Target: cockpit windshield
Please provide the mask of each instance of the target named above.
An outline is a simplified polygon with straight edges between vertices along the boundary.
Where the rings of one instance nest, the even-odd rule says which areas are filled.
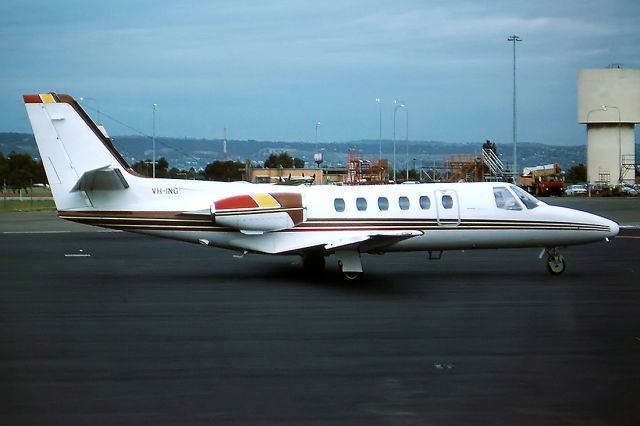
[[[527,192],[521,188],[515,185],[511,185],[511,189],[525,206],[529,209],[533,209],[539,206],[540,201]]]
[[[522,207],[517,201],[513,194],[505,187],[499,186],[501,187],[494,187],[493,190],[496,206],[501,209],[508,210],[522,210]]]

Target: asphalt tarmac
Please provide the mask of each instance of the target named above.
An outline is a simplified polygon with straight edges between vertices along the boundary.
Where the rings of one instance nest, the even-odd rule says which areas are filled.
[[[626,229],[614,241],[564,249],[568,270],[560,277],[550,277],[536,249],[446,252],[441,261],[428,261],[424,253],[364,256],[365,279],[358,283],[343,282],[332,257],[324,274],[306,275],[296,257],[247,256],[237,260],[231,252],[178,242],[91,228],[58,220],[53,213],[0,214],[0,421],[1,425],[72,424],[308,424],[329,425],[586,424],[591,425],[640,424],[640,324],[640,231]],[[588,200],[577,206],[591,211],[606,210],[624,225],[640,223],[637,201],[613,206]]]

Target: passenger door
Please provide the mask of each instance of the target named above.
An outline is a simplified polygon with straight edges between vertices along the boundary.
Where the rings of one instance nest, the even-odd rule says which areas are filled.
[[[458,226],[461,220],[460,215],[460,208],[458,196],[456,190],[443,190],[435,190],[437,224],[440,226]]]

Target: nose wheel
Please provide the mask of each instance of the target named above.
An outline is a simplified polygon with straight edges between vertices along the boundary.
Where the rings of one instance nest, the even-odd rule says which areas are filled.
[[[560,275],[565,271],[566,265],[564,257],[560,254],[557,248],[546,249],[547,255],[547,268],[548,272],[552,275]]]

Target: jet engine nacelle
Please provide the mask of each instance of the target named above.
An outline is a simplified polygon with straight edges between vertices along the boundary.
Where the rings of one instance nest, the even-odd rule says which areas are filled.
[[[305,221],[306,215],[302,200],[302,195],[298,193],[259,193],[234,196],[215,201],[211,207],[212,220],[217,224],[244,231],[260,233],[289,229]]]

